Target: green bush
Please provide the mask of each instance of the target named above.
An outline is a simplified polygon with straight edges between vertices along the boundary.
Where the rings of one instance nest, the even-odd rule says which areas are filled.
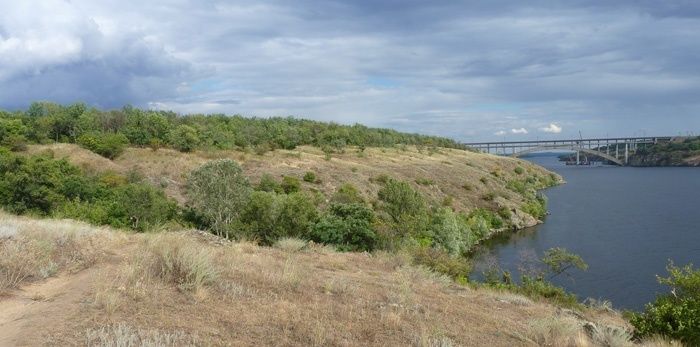
[[[344,204],[348,204],[357,203],[361,204],[365,203],[357,188],[350,183],[343,183],[333,195],[331,198],[331,202],[335,203]]]
[[[431,247],[418,247],[411,251],[413,262],[415,264],[425,266],[436,272],[447,275],[460,282],[467,282],[472,269],[471,265],[466,258],[459,256],[452,256],[443,250]]]
[[[176,216],[177,210],[177,206],[176,202],[166,197],[163,192],[149,185],[143,184],[129,184],[118,187],[110,194],[109,198],[98,205],[107,206],[107,224],[117,227],[127,227],[139,231],[144,231],[163,224]]]
[[[26,157],[18,156],[4,149],[0,149],[0,205],[6,210],[17,214],[30,213],[35,213],[43,215],[47,215],[68,200],[73,199],[89,200],[94,198],[94,184],[85,179],[79,169],[64,160],[57,160],[41,155]]]
[[[281,196],[282,200],[281,207],[278,218],[279,224],[279,234],[276,238],[283,237],[303,238],[307,236],[310,228],[318,219],[318,211],[313,198],[307,194],[299,192],[296,192]]]
[[[316,183],[317,178],[315,173],[310,171],[309,171],[304,174],[303,179],[305,182],[312,183]]]
[[[372,227],[372,223],[374,219],[374,212],[368,207],[363,204],[352,203],[350,204],[332,204],[326,214],[311,228],[310,237],[313,241],[323,243],[336,245],[340,250],[349,251],[372,251],[377,246],[377,236]]]
[[[700,269],[693,269],[692,264],[681,268],[675,266],[671,263],[667,268],[670,276],[666,278],[659,278],[660,283],[670,286],[673,290],[669,294],[661,295],[653,302],[646,305],[644,312],[633,314],[630,320],[635,328],[635,335],[639,338],[656,335],[660,335],[679,340],[688,345],[700,345]]]
[[[416,216],[427,213],[427,205],[421,194],[413,189],[408,183],[392,179],[388,179],[378,193],[379,200],[382,202],[381,207],[393,220],[394,222],[398,222],[402,220],[404,216]]]
[[[77,142],[80,146],[109,159],[113,159],[119,156],[125,149],[129,141],[127,137],[120,133],[91,133],[87,134],[84,134],[77,138]]]
[[[298,192],[287,194],[280,194],[269,192],[257,191],[252,193],[248,202],[244,208],[240,219],[240,223],[247,237],[256,239],[269,246],[279,239],[284,237],[301,238],[307,238],[311,227],[318,219],[318,212],[312,198],[306,194]]]
[[[301,190],[301,184],[298,178],[290,176],[284,176],[282,180],[281,187],[283,191],[287,194],[298,192]]]
[[[448,253],[453,256],[457,256],[465,254],[474,244],[476,240],[473,234],[464,219],[448,208],[439,208],[433,213],[430,228],[433,235],[434,246],[444,249]]]
[[[538,219],[543,219],[546,215],[547,211],[546,206],[547,201],[545,197],[540,194],[533,199],[525,203],[522,208],[524,212],[529,214]]]
[[[247,178],[240,167],[235,161],[225,159],[212,161],[193,171],[187,181],[187,188],[188,206],[206,222],[213,232],[220,236],[226,236],[230,225],[238,218],[240,213],[248,202],[252,190]]]
[[[525,171],[522,167],[518,166],[514,169],[514,172],[518,175],[522,175]]]
[[[498,215],[504,220],[510,220],[511,216],[512,218],[512,213],[510,209],[506,207],[501,207],[498,211]]]
[[[274,179],[271,175],[267,174],[263,174],[258,185],[254,188],[259,191],[272,192],[281,193],[284,191],[282,187],[278,181]]]
[[[521,281],[522,283],[514,290],[517,292],[532,298],[541,298],[560,306],[573,307],[579,306],[578,300],[575,294],[566,292],[566,290],[551,283],[541,278],[534,278],[527,276],[523,276]]]
[[[198,147],[201,141],[197,129],[187,125],[180,125],[171,132],[169,138],[169,143],[177,150],[183,152],[188,152],[192,151]]]

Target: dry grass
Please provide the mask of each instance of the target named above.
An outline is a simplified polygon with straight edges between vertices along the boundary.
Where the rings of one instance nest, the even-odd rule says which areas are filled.
[[[141,262],[144,271],[149,271],[156,277],[174,284],[182,290],[195,290],[214,283],[219,275],[219,269],[214,265],[215,252],[213,248],[195,243],[179,234],[164,233],[153,237],[146,242],[144,256],[145,260]]]
[[[93,269],[62,277],[61,287],[51,292],[31,289],[32,314],[21,320],[26,328],[15,333],[27,341],[49,341],[56,345],[127,346],[195,345],[366,346],[459,346],[481,345],[504,346],[630,346],[628,327],[617,313],[594,309],[576,313],[509,293],[461,286],[424,268],[409,266],[405,255],[380,252],[375,254],[341,253],[312,243],[303,245],[297,240],[287,240],[277,247],[265,248],[247,242],[217,243],[191,232],[127,235],[125,240],[108,243],[115,254],[85,263],[80,259],[81,267],[97,262]],[[83,244],[86,238],[120,239],[114,233],[67,221],[33,221],[14,217],[2,216],[13,229],[5,232],[3,244],[30,235],[45,235],[34,239],[51,240],[50,244]],[[645,346],[671,346],[670,342],[659,339],[645,342]],[[69,296],[55,291],[61,288],[82,291]],[[54,314],[62,311],[61,319],[42,319]],[[58,271],[69,268],[61,261]],[[72,277],[81,283],[74,285],[69,282]],[[4,321],[0,313],[0,336]],[[27,315],[21,309],[15,308],[17,314]],[[54,240],[76,240],[61,243]]]
[[[2,227],[0,243],[0,292],[7,291],[18,287],[26,281],[48,278],[55,275],[60,271],[75,272],[92,265],[102,255],[107,243],[114,240],[113,234],[109,233],[102,229],[71,221],[41,220],[33,220],[0,213],[0,223]]]
[[[155,330],[145,330],[137,329],[123,323],[87,330],[85,334],[85,345],[92,347],[155,347],[178,346],[199,346],[196,336],[191,336],[186,334],[181,331],[170,332],[166,332]]]
[[[274,247],[288,252],[298,252],[306,248],[308,244],[307,241],[295,238],[282,238],[277,241],[274,245]]]

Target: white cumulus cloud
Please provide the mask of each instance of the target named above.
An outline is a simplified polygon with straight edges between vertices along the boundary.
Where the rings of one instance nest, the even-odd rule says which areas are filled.
[[[502,130],[500,130],[496,132],[493,134],[497,136],[502,136],[506,134],[506,131]]]
[[[510,131],[514,134],[528,134],[528,130],[524,128],[514,129],[516,128],[514,128]]]
[[[549,126],[540,128],[541,131],[548,133],[552,133],[557,134],[562,132],[562,127],[559,126],[553,123],[550,123]]]

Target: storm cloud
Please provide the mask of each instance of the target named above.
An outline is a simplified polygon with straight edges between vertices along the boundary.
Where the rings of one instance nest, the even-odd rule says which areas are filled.
[[[236,1],[90,1],[84,0],[0,1],[0,108],[23,108],[36,99],[66,103],[80,101],[108,109],[126,104],[185,112],[239,114],[261,116],[294,116],[347,123],[359,123],[448,136],[467,141],[513,138],[584,136],[667,135],[700,131],[700,4],[689,1],[568,1],[452,1]]]

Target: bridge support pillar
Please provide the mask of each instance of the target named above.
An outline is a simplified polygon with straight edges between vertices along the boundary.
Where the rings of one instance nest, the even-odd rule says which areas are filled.
[[[628,164],[629,150],[629,144],[627,143],[625,143],[625,160],[624,162],[626,166]]]
[[[579,165],[580,165],[580,151],[576,151],[576,164]]]

